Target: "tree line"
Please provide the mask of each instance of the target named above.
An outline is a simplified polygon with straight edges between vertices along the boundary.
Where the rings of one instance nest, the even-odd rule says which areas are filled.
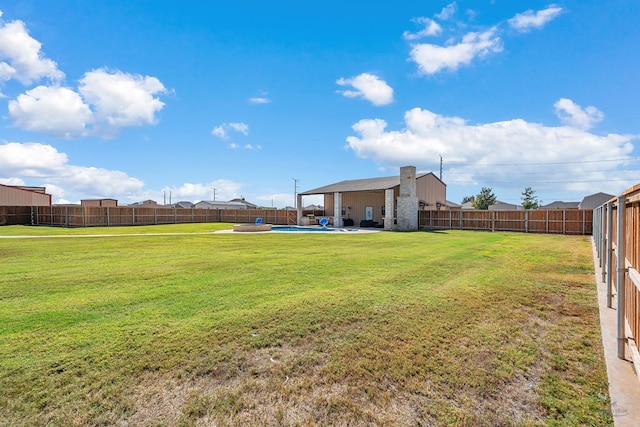
[[[471,202],[474,209],[483,210],[488,210],[490,206],[496,203],[497,198],[490,187],[483,187],[477,195],[465,196],[462,201],[463,204],[469,202]],[[526,187],[522,193],[521,201],[522,200],[521,206],[526,210],[539,208],[542,204],[542,201],[537,198],[535,190],[530,187]]]

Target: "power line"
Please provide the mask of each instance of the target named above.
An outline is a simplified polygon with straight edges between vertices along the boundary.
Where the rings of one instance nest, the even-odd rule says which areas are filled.
[[[488,181],[488,183],[493,184],[556,184],[561,183],[565,184],[578,183],[610,182],[622,182],[640,180],[640,178],[629,178],[625,179],[612,179],[590,180],[561,181],[516,181],[512,180],[506,181]],[[447,180],[447,183],[460,183],[475,184],[480,180]],[[484,179],[483,181],[487,183]]]
[[[448,162],[448,165],[459,166],[478,166],[483,167],[506,166],[530,166],[553,165],[578,164],[594,163],[613,162],[617,162],[622,161],[626,162],[633,161],[640,161],[640,157],[631,157],[629,158],[603,159],[595,160],[572,161],[560,162],[550,162],[528,163],[476,163],[462,162],[456,163],[455,161],[451,162]]]
[[[602,169],[600,170],[574,170],[562,171],[562,175],[573,174],[585,174],[605,172],[611,173],[632,172],[640,173],[640,169]],[[448,171],[447,176],[463,176],[476,173],[477,174],[482,174],[482,176],[493,175],[502,175],[512,172],[507,171],[501,172],[482,172],[470,170],[469,172],[454,172]],[[518,172],[518,175],[547,175],[550,173],[547,171],[540,171],[536,172]]]

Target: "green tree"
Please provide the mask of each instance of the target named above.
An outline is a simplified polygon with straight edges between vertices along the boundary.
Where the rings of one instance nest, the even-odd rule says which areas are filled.
[[[526,187],[522,193],[522,207],[526,210],[539,208],[542,203],[535,194],[537,192],[530,187]]]
[[[469,202],[473,202],[475,200],[475,196],[473,195],[469,196],[465,196],[462,200],[462,204]]]
[[[473,208],[481,210],[488,210],[489,206],[494,204],[496,201],[496,197],[493,192],[491,188],[483,187],[478,195],[475,196],[475,200],[473,202]]]

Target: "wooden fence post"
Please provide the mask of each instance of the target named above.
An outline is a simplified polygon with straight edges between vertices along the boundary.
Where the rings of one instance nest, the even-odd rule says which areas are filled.
[[[613,260],[613,245],[612,238],[613,224],[612,226],[613,218],[613,203],[609,202],[607,205],[607,227],[606,256],[605,267],[606,265],[607,296],[607,307],[612,309],[612,274],[613,268],[612,264]]]
[[[625,196],[618,196],[617,227],[617,243],[616,247],[617,253],[617,277],[616,281],[617,299],[617,356],[621,359],[625,360],[626,331],[625,330],[625,301],[626,297],[625,282],[626,273],[625,256],[625,214],[626,200]]]

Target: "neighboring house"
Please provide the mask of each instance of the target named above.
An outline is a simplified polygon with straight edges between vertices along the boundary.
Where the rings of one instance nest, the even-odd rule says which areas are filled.
[[[303,210],[308,211],[321,211],[325,209],[323,208],[325,207],[313,204],[312,204],[303,208]]]
[[[195,206],[192,202],[186,201],[181,201],[176,203],[171,207],[177,208],[190,209],[195,207]]]
[[[493,211],[512,211],[523,210],[523,207],[521,205],[517,205],[504,202],[496,200],[496,202],[488,207],[488,210]]]
[[[446,208],[450,210],[458,210],[462,209],[462,205],[456,203],[448,200],[446,200],[445,203]]]
[[[153,200],[147,200],[140,202],[136,202],[127,206],[132,207],[139,207],[150,208],[154,208],[159,206],[157,202]]]
[[[247,209],[256,209],[259,207],[258,206],[245,200],[244,196],[240,198],[236,198],[229,201],[230,202],[237,202],[241,203],[245,205]]]
[[[201,201],[196,203],[194,207],[200,209],[234,209],[238,210],[247,209],[247,205],[244,203],[236,201]]]
[[[106,199],[87,199],[81,200],[81,204],[82,206],[93,207],[117,207],[119,202],[115,199],[104,198]]]
[[[615,197],[615,196],[605,193],[600,192],[584,197],[583,199],[579,204],[579,209],[583,209],[592,210],[604,204]]]
[[[549,210],[560,209],[564,210],[569,209],[579,209],[579,202],[571,202],[555,201],[553,202],[539,207],[539,209],[544,210]]]
[[[414,166],[400,168],[400,176],[351,180],[343,181],[299,193],[297,202],[297,206],[302,206],[302,197],[312,195],[324,195],[324,209],[327,215],[333,216],[334,226],[342,226],[345,222],[362,225],[364,221],[379,226],[383,224],[385,229],[392,229],[397,219],[398,229],[417,229],[417,218],[418,210],[439,210],[446,205],[446,185],[432,173],[422,173],[416,174]],[[302,211],[300,207],[299,212],[298,224],[301,222]],[[405,218],[408,222],[408,228],[403,227]]]
[[[475,209],[473,205],[473,201],[467,201],[461,205],[461,209],[464,210],[471,210]]]
[[[51,195],[46,193],[46,187],[14,186],[0,184],[0,206],[51,206]]]

